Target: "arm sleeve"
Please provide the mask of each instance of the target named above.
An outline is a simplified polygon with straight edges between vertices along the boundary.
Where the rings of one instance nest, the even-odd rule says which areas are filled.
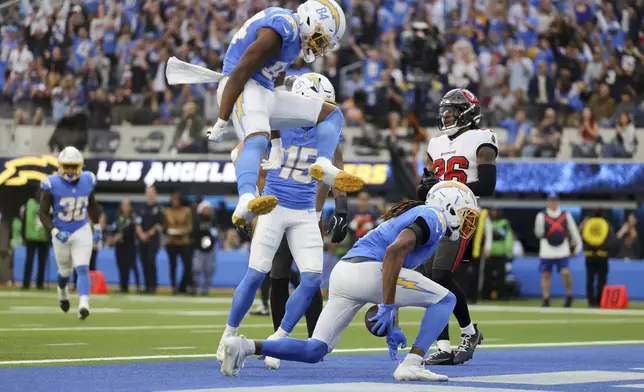
[[[416,237],[416,248],[417,248],[425,244],[429,240],[430,236],[430,230],[426,220],[422,217],[418,217],[412,224],[406,227],[411,230],[415,233]]]
[[[45,177],[40,183],[40,188],[41,190],[50,192],[51,190],[51,182],[49,178],[50,177]]]
[[[297,25],[293,17],[286,13],[279,13],[269,16],[268,26],[279,34],[282,38],[284,42],[293,42],[298,36],[298,30]]]

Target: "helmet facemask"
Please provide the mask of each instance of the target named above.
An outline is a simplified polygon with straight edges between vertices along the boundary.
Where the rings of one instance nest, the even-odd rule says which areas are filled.
[[[440,131],[449,135],[452,135],[464,128],[468,127],[472,125],[471,116],[466,115],[474,109],[474,105],[456,104],[444,104],[439,107],[438,127]]]
[[[59,163],[59,173],[64,180],[71,182],[77,180],[80,176],[82,169],[82,162],[66,162],[64,163]]]
[[[306,45],[306,50],[310,52],[314,57],[322,57],[333,49],[336,44],[332,43],[327,34],[324,33],[324,29],[321,24],[316,25],[313,33],[305,35],[301,38]]]

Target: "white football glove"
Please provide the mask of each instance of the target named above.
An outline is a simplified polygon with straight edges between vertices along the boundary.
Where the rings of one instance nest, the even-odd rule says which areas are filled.
[[[215,124],[206,131],[206,136],[209,141],[221,141],[224,135],[227,131],[227,125],[228,121],[219,118]]]
[[[283,151],[281,138],[271,139],[271,148],[268,160],[264,159],[261,164],[262,169],[266,170],[270,170],[277,169],[281,168],[283,163]]]

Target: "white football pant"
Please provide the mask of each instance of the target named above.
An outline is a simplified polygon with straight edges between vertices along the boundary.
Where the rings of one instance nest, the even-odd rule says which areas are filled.
[[[79,266],[89,265],[91,257],[93,245],[93,234],[89,223],[76,230],[71,235],[66,243],[61,243],[55,236],[52,240],[53,248],[56,261],[60,275],[64,277],[69,277],[73,269]]]
[[[329,296],[328,301],[319,318],[315,329],[312,338],[325,342],[329,348],[329,353],[333,350],[345,328],[350,324],[359,310],[368,303],[379,304],[383,301],[382,284],[382,263],[368,261],[357,263],[351,263],[344,261],[339,261],[331,272],[329,287]],[[420,273],[410,269],[402,268],[398,280],[395,304],[400,307],[419,307],[426,308],[438,302],[449,293],[447,289],[427,278]]]

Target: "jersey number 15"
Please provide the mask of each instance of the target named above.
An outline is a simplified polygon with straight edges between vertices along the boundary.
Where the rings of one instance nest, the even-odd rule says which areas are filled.
[[[311,164],[308,159],[317,155],[317,149],[308,147],[290,146],[286,151],[287,157],[285,162],[279,173],[279,177],[286,180],[290,178],[297,182],[307,184],[311,182],[312,180],[310,173],[304,174],[304,171],[310,168]]]
[[[85,220],[87,216],[88,198],[84,196],[82,197],[67,197],[61,198],[59,204],[63,211],[59,211],[57,215],[58,219],[64,222],[79,221]]]

